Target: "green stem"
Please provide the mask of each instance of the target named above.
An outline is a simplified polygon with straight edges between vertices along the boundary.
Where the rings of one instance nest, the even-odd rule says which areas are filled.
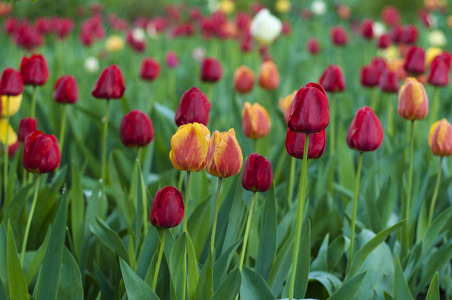
[[[9,128],[10,118],[9,113],[10,97],[8,94],[7,98],[6,109],[6,130],[5,141],[4,162],[4,195],[5,199],[7,199],[8,179],[8,152],[9,144],[8,146],[9,138]]]
[[[376,113],[378,105],[378,87],[374,87],[372,93],[371,106],[375,113]]]
[[[294,182],[294,176],[296,164],[296,159],[295,157],[291,157],[290,175],[289,182],[288,201],[289,209],[291,209],[292,205],[293,194]]]
[[[190,184],[189,186],[190,180],[190,171],[187,171],[186,190],[184,208],[184,214],[183,231],[186,232],[187,230],[188,218],[188,214],[189,196],[189,190]]]
[[[143,236],[146,237],[149,223],[148,218],[148,217],[147,196],[146,191],[147,188],[145,183],[141,166],[140,155],[140,149],[138,146],[137,151],[137,157],[139,170],[140,172],[141,188],[142,198],[141,196],[142,202],[142,208],[143,216],[142,214],[143,220]]]
[[[104,186],[106,182],[107,168],[107,158],[106,160],[107,154],[107,141],[108,131],[109,111],[110,101],[111,100],[107,99],[106,109],[104,119],[103,118],[104,123],[103,132],[103,142],[102,163],[102,167],[101,171],[102,185]]]
[[[331,156],[334,152],[335,148],[335,118],[336,96],[334,92],[331,97],[331,102],[330,121],[330,154]]]
[[[215,207],[213,224],[211,238],[211,253],[214,254],[214,246],[216,229],[217,225],[218,213],[219,203],[221,187],[222,182],[222,178],[220,177],[219,176],[218,181],[217,191],[216,198]]]
[[[298,201],[298,210],[296,226],[296,234],[294,244],[294,249],[293,256],[291,273],[289,289],[289,300],[293,300],[294,294],[294,288],[296,271],[298,260],[299,250],[299,246],[301,238],[301,234],[303,221],[304,210],[306,187],[307,177],[308,161],[309,139],[310,134],[307,132],[305,139],[302,168],[302,174],[300,183],[300,187]]]
[[[363,156],[363,152],[360,152],[356,177],[354,194],[353,207],[352,215],[351,232],[350,240],[349,255],[347,265],[347,272],[350,268],[350,267],[353,256],[354,249],[355,231],[356,216],[359,190],[360,177],[361,173],[362,164]]]
[[[179,191],[182,190],[184,174],[184,171],[180,171],[180,174],[178,183],[178,187]]]
[[[65,138],[66,117],[66,109],[67,105],[65,104],[63,104],[62,114],[60,130],[60,141],[59,139],[60,149],[61,153],[63,153],[64,142]]]
[[[392,100],[389,93],[388,113],[388,135],[393,136],[394,134],[394,128],[393,113],[393,109],[394,111]]]
[[[439,95],[440,90],[438,87],[434,86],[433,89],[433,97],[432,110],[430,116],[430,123],[432,124],[436,121],[437,121],[438,116],[439,102]]]
[[[258,139],[257,138],[253,139],[254,150],[256,154],[257,152],[258,154]]]
[[[27,222],[25,231],[24,238],[22,245],[21,256],[21,265],[23,266],[24,257],[26,249],[30,227],[37,201],[38,192],[39,190],[40,179],[41,177],[39,173],[37,180],[34,194],[31,208],[29,216]]]
[[[166,233],[167,230],[165,229],[162,230],[161,242],[159,248],[158,258],[157,261],[154,273],[154,275],[152,283],[152,289],[155,293],[156,290],[156,287],[159,271],[163,254],[164,250],[165,241]]]
[[[36,108],[36,96],[37,86],[34,85],[33,87],[32,96],[31,114],[31,117],[34,118],[35,118]]]
[[[250,228],[253,211],[255,199],[256,197],[256,192],[253,192],[253,193],[251,201],[250,208],[247,220],[244,237],[242,250],[240,258],[239,266],[239,270],[242,271],[245,254],[247,246],[247,244]]]
[[[433,218],[434,210],[437,197],[440,183],[442,170],[442,166],[443,156],[441,156],[440,159],[439,169],[436,182],[435,188],[431,203],[428,219],[427,228],[429,227]]]

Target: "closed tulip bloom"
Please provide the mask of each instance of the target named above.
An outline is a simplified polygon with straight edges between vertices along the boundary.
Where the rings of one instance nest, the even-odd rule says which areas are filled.
[[[418,31],[417,27],[411,24],[405,26],[403,26],[399,37],[398,38],[398,42],[409,45],[416,44],[418,37],[419,32]]]
[[[299,159],[303,159],[305,141],[306,137],[306,133],[297,133],[287,129],[285,144],[286,150],[291,156]],[[325,130],[319,131],[321,132],[310,134],[309,136],[308,155],[308,159],[313,159],[320,158],[323,154],[325,150],[326,142],[326,137]]]
[[[171,68],[175,68],[178,66],[179,62],[179,61],[178,57],[176,53],[172,51],[168,51],[166,54],[165,58],[165,62],[167,66],[167,67]]]
[[[278,71],[278,69],[276,65],[273,61],[264,61],[261,65],[259,71],[259,85],[262,89],[267,90],[274,90],[279,86],[280,80],[280,75]]]
[[[120,138],[122,142],[125,146],[130,148],[137,147],[143,147],[149,144],[152,140],[154,136],[154,132],[153,125],[151,120],[146,114],[139,110],[132,110],[122,118],[120,125]]]
[[[75,77],[68,75],[64,75],[58,79],[55,85],[54,90],[53,96],[55,101],[59,103],[67,103],[71,104],[75,103],[78,99],[78,85]]]
[[[429,139],[428,141],[430,149],[433,155],[440,156],[448,156],[452,155],[452,125],[445,119],[435,122],[431,127],[429,133]]]
[[[252,21],[250,27],[250,32],[253,38],[260,44],[267,45],[273,42],[280,34],[282,30],[282,22],[276,17],[271,14],[269,10],[264,8],[259,11],[255,16]]]
[[[60,159],[61,157],[59,144],[57,138],[53,135],[47,135],[39,131],[34,131],[26,137],[24,145],[23,163],[24,167],[28,172],[37,173],[48,173],[57,169],[60,163]]]
[[[22,95],[24,94],[20,94],[16,96],[12,96],[2,95],[1,98],[1,110],[0,108],[1,116],[4,117],[11,116],[16,114],[19,110],[21,106],[22,100]]]
[[[199,123],[207,126],[209,120],[209,116],[211,105],[206,95],[199,89],[193,86],[190,90],[185,91],[177,108],[175,115],[175,122],[177,126],[179,126],[190,123]]]
[[[376,57],[372,59],[371,64],[371,65],[375,66],[378,70],[381,75],[383,72],[386,68],[387,64],[385,59],[380,57]]]
[[[204,58],[202,62],[201,67],[200,77],[203,82],[215,82],[219,81],[222,77],[223,73],[223,69],[220,62],[217,59],[213,58]]]
[[[399,89],[399,83],[397,73],[392,71],[388,69],[386,69],[382,74],[380,77],[379,82],[379,86],[382,91],[388,93],[397,93]]]
[[[184,205],[182,196],[181,192],[177,188],[166,186],[159,190],[156,195],[150,211],[149,219],[152,225],[163,228],[170,228],[178,226],[181,222],[184,216]]]
[[[231,129],[227,132],[221,132],[215,131],[212,135],[209,141],[209,147],[206,170],[210,175],[223,178],[234,176],[240,172],[243,162],[243,156],[241,148],[237,141],[234,129]]]
[[[358,110],[348,130],[347,135],[347,144],[351,149],[362,152],[368,152],[376,150],[381,144],[383,140],[383,131],[382,126],[380,121],[370,107],[365,106]]]
[[[384,49],[388,48],[391,44],[391,37],[387,34],[382,34],[378,39],[377,43],[377,47],[380,49]]]
[[[319,80],[319,84],[327,91],[330,92],[340,92],[344,91],[345,87],[345,81],[344,76],[340,67],[333,65],[329,65],[324,71],[322,75]]]
[[[171,150],[169,156],[173,166],[177,169],[183,171],[200,171],[204,169],[207,163],[207,157],[209,146],[210,132],[203,124],[195,123],[191,123],[180,126],[171,139]]]
[[[123,76],[120,68],[116,65],[111,65],[103,70],[103,71],[98,79],[92,92],[92,94],[95,98],[104,99],[118,99],[122,97],[126,88],[124,82]]]
[[[22,94],[22,93],[24,89],[23,81],[20,73],[17,71],[11,68],[7,68],[3,70],[0,80],[0,94],[10,96],[16,96]]]
[[[329,122],[329,104],[327,95],[322,86],[316,83],[309,83],[296,92],[292,106],[288,123],[289,129],[295,132],[312,133],[320,132],[326,128]]]
[[[404,67],[405,70],[410,73],[415,74],[420,74],[424,73],[425,67],[425,50],[420,47],[411,47],[409,50],[405,60]]]
[[[348,42],[348,36],[347,31],[343,28],[339,26],[333,26],[330,31],[330,38],[334,45],[339,46],[345,46]]]
[[[451,55],[447,53],[444,53],[434,58],[430,66],[430,72],[428,78],[428,83],[435,86],[448,86],[450,79],[449,75],[451,66]]]
[[[247,190],[255,192],[263,192],[267,191],[270,187],[273,181],[273,172],[271,162],[264,157],[256,153],[251,153],[248,157],[245,162],[242,173],[242,186]]]
[[[368,65],[361,68],[360,73],[360,81],[362,86],[365,87],[373,87],[378,86],[379,82],[380,73],[376,66],[372,65]]]
[[[161,69],[160,65],[157,61],[152,58],[146,58],[142,61],[140,69],[140,78],[147,81],[152,81],[158,78],[160,74]]]
[[[388,6],[384,8],[382,12],[381,17],[384,23],[389,26],[394,26],[399,24],[400,20],[400,15],[398,9],[393,6]]]
[[[321,48],[320,44],[316,38],[310,38],[307,40],[306,47],[307,51],[311,54],[314,55],[318,54],[321,50]]]
[[[24,142],[27,136],[31,133],[37,130],[37,120],[36,118],[26,117],[28,118],[24,118],[20,121],[18,133],[18,139],[20,142]]]
[[[368,40],[372,39],[374,34],[373,29],[373,21],[370,19],[365,19],[361,24],[361,33],[362,37]]]
[[[249,68],[246,66],[239,66],[235,71],[233,77],[233,81],[234,89],[237,93],[242,94],[246,94],[252,91],[254,86],[255,75],[253,71]]]
[[[417,79],[413,78],[407,78],[402,86],[399,91],[398,110],[399,115],[403,118],[407,120],[421,120],[427,116],[428,112],[428,98],[425,90],[423,85]]]
[[[295,96],[297,92],[298,91],[295,91],[293,92],[284,98],[279,99],[278,105],[282,113],[283,113],[285,122],[288,123],[293,102]]]
[[[0,119],[0,141],[4,146],[6,143],[6,136],[8,133],[8,146],[12,145],[18,141],[18,137],[16,133],[9,122],[5,119],[4,118]]]
[[[40,55],[33,55],[28,59],[25,55],[22,59],[20,66],[20,70],[24,84],[27,85],[33,85],[35,86],[40,85],[44,85],[47,81],[49,77],[49,72],[46,60],[44,56]]]
[[[264,137],[269,133],[271,125],[270,117],[266,109],[257,103],[251,104],[245,101],[244,107],[242,113],[242,126],[245,136],[252,139],[256,139]]]

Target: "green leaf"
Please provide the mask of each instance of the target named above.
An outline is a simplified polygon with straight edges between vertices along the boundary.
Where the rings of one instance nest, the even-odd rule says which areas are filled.
[[[234,269],[226,278],[223,283],[211,299],[212,300],[227,300],[234,299],[235,297],[238,293],[240,289],[241,281],[241,275],[239,269]]]
[[[51,226],[49,226],[48,230],[47,230],[45,238],[42,244],[38,250],[35,253],[29,265],[26,273],[26,277],[28,285],[30,285],[38,272],[44,258],[49,243],[51,231]]]
[[[65,246],[64,250],[60,273],[60,278],[58,286],[58,295],[57,299],[78,300],[83,299],[84,293],[82,285],[81,275],[77,263],[72,255]]]
[[[328,249],[329,237],[329,233],[327,233],[324,238],[319,250],[316,259],[312,262],[312,266],[311,269],[314,270],[322,271],[327,271],[328,269],[328,265],[327,267],[328,261]]]
[[[385,300],[393,300],[393,297],[384,290],[383,291],[383,295]]]
[[[188,282],[187,286],[188,294],[189,299],[194,299],[196,292],[198,284],[198,267],[197,258],[194,246],[189,233],[187,231],[187,240],[188,262]],[[210,278],[212,278],[212,274],[209,274]],[[212,273],[212,270],[210,270],[210,273]],[[211,282],[209,286],[212,286]]]
[[[125,261],[121,258],[119,258],[121,271],[123,277],[126,290],[127,294],[129,300],[138,300],[145,299],[156,300],[160,299],[142,279],[135,273],[133,271]]]
[[[309,281],[311,282],[316,281],[320,283],[325,289],[328,294],[328,296],[332,295],[334,292],[340,288],[342,284],[341,280],[334,275],[333,274],[321,271],[314,271],[309,273]]]
[[[114,231],[103,221],[100,218],[96,217],[96,221],[90,223],[90,228],[93,233],[101,243],[114,253],[126,260],[128,259],[128,253],[126,248],[124,244],[116,232]]]
[[[406,280],[404,276],[402,268],[398,257],[396,257],[394,263],[394,274],[393,291],[393,295],[395,299],[413,299],[413,296],[411,294],[410,289]]]
[[[4,288],[2,280],[0,280],[0,300],[8,300],[8,298],[6,294],[5,288]]]
[[[183,258],[185,254],[186,240],[186,234],[184,231],[178,238],[171,249],[169,261],[169,266],[171,278],[178,295],[180,298],[182,288],[182,284],[183,262]]]
[[[434,242],[443,228],[452,217],[452,207],[449,207],[436,217],[432,223],[427,230],[426,234],[424,236],[421,241],[422,241],[422,252],[421,256],[425,256],[432,246],[433,246]]]
[[[114,299],[114,290],[111,284],[99,268],[97,264],[94,261],[94,273],[101,292],[102,297],[105,299]]]
[[[307,289],[309,276],[310,260],[310,237],[311,227],[310,220],[307,218],[303,225],[302,234],[302,238],[300,242],[300,250],[295,279],[294,294],[295,298],[304,298]]]
[[[428,290],[427,295],[425,300],[440,300],[439,286],[438,273],[437,271],[431,282]]]
[[[239,239],[238,237],[240,229],[240,222],[242,214],[243,196],[243,188],[240,181],[238,181],[234,196],[234,201],[233,199],[232,207],[230,212],[228,225],[223,245],[223,249],[222,254],[228,249],[229,245],[231,245]]]
[[[26,280],[20,262],[16,245],[10,222],[8,224],[7,253],[7,266],[9,283],[10,299],[29,299],[28,289]]]
[[[346,250],[346,242],[344,236],[340,235],[342,236],[339,236],[329,245],[327,253],[328,256],[327,260],[328,264],[328,270],[332,270],[336,267]]]
[[[208,198],[199,204],[190,216],[187,226],[188,226],[188,230],[193,238],[193,244],[195,247],[195,251],[197,254],[197,259],[199,260],[203,251],[205,245],[210,233],[211,223],[210,219],[211,203]],[[194,202],[189,204],[195,204]]]
[[[80,263],[83,242],[84,230],[84,203],[83,192],[82,187],[81,176],[77,167],[74,160],[72,161],[71,168],[71,176],[72,184],[70,197],[71,201],[71,220],[72,234],[75,256]]]
[[[32,183],[27,185],[20,189],[18,193],[13,197],[11,201],[6,208],[6,211],[4,211],[3,220],[11,220],[12,226],[19,226],[19,221],[25,206],[27,202],[30,189],[36,184]]]
[[[214,268],[214,280],[213,284],[214,292],[217,291],[220,286],[220,285],[226,277],[227,275],[227,271],[230,264],[234,255],[242,241],[242,239],[240,239],[240,240],[231,245],[228,249],[227,248],[216,262],[215,261]]]
[[[356,299],[362,281],[364,277],[366,272],[363,272],[353,277],[342,285],[341,287],[328,298],[328,300],[337,300],[350,299],[348,300]]]
[[[211,251],[210,250],[206,261],[201,271],[196,291],[196,298],[194,299],[204,300],[208,300],[212,297],[213,293],[213,259],[212,255],[213,255]]]
[[[7,266],[7,260],[8,262],[7,255],[7,231],[5,230],[4,223],[0,223],[0,265],[3,266]],[[9,284],[7,267],[4,267],[0,268],[0,279],[3,283],[6,289],[8,289]]]
[[[273,263],[268,282],[270,287],[271,287],[274,294],[280,294],[282,290],[282,286],[285,280],[287,279],[288,273],[291,267],[293,255],[293,244],[295,235],[295,231],[293,229],[292,233],[281,248],[274,262]]]
[[[269,299],[274,300],[275,298],[272,293],[269,287],[261,275],[244,266],[242,270],[242,282],[240,290],[240,295],[241,299],[257,299],[262,300]]]

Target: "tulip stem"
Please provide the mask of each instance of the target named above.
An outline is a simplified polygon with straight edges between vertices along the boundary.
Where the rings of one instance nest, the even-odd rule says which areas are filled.
[[[102,185],[104,186],[106,182],[107,166],[107,158],[106,160],[107,154],[107,139],[108,131],[109,111],[110,101],[108,98],[107,101],[105,115],[103,121],[104,121],[103,134],[103,143],[102,162],[101,177],[102,181]]]
[[[140,174],[141,187],[142,197],[141,196],[142,201],[143,221],[143,236],[145,237],[147,236],[148,226],[148,216],[147,197],[146,190],[147,188],[145,183],[141,166],[141,162],[139,158],[140,156],[140,149],[138,146],[137,153],[138,166]]]
[[[36,96],[37,86],[35,85],[33,86],[32,97],[31,113],[31,117],[34,118],[35,118],[36,108]]]
[[[67,105],[65,104],[63,104],[62,114],[60,132],[60,141],[59,139],[60,145],[61,153],[63,153],[64,142],[65,136],[66,118],[66,109]]]
[[[212,229],[211,242],[211,253],[214,254],[214,246],[216,229],[217,225],[218,213],[219,204],[220,194],[222,182],[222,178],[220,177],[219,176],[218,181],[217,191],[216,198],[215,207],[213,225]]]
[[[433,99],[432,110],[430,118],[430,123],[432,124],[436,121],[438,116],[439,102],[439,95],[440,90],[437,86],[433,87]]]
[[[255,153],[258,153],[258,139],[256,138],[257,139],[253,139],[254,149]]]
[[[299,246],[301,238],[301,234],[303,222],[304,206],[305,202],[306,184],[307,180],[308,158],[309,142],[309,138],[310,134],[306,133],[303,156],[302,170],[299,193],[298,196],[298,210],[296,226],[296,232],[294,244],[294,249],[293,256],[291,273],[289,289],[289,300],[293,300],[294,294],[294,290],[296,270],[298,261],[299,251]]]
[[[168,230],[164,229],[162,231],[160,246],[159,247],[158,258],[157,260],[152,283],[152,289],[155,293],[156,290],[156,287],[159,271],[163,254],[165,242],[166,232]]]
[[[288,201],[289,209],[291,209],[292,205],[293,194],[294,182],[294,176],[296,164],[296,159],[295,157],[291,157],[291,162],[290,173],[289,184]]]
[[[7,98],[6,109],[6,128],[5,141],[4,162],[4,197],[5,201],[7,200],[8,180],[8,156],[9,144],[8,146],[9,138],[9,128],[10,118],[9,113],[10,97],[8,94]]]
[[[347,272],[350,268],[353,256],[354,249],[355,231],[356,215],[359,190],[360,179],[362,164],[363,156],[363,152],[360,152],[356,176],[355,185],[353,204],[352,218],[351,225],[350,245],[349,250],[349,255],[347,265]]]
[[[41,175],[39,173],[38,176],[34,193],[31,209],[28,218],[27,222],[23,241],[22,245],[21,256],[21,265],[23,266],[24,257],[26,249],[27,242],[32,219],[34,214],[35,206],[36,208],[37,199],[39,188]]]
[[[394,132],[393,111],[393,105],[391,97],[389,97],[388,110],[388,135],[393,136]]]
[[[180,173],[178,183],[178,189],[179,191],[182,190],[183,180],[184,176],[182,175],[184,175],[184,171],[180,171]]]
[[[402,206],[402,219],[406,220],[402,226],[402,257],[406,256],[408,252],[409,242],[409,228],[410,222],[409,218],[410,214],[412,185],[413,171],[414,146],[414,126],[415,122],[411,120],[410,143],[410,159],[409,164],[408,183],[408,187],[407,191],[406,198]]]
[[[187,231],[188,217],[188,213],[189,195],[189,190],[190,184],[189,186],[190,180],[190,171],[187,171],[186,187],[186,191],[184,207],[184,214],[183,231],[185,232]]]
[[[330,154],[331,156],[334,152],[335,148],[335,118],[336,100],[336,96],[334,92],[331,97],[331,101],[330,122],[330,141],[331,139],[330,146]]]
[[[248,216],[246,225],[244,238],[243,243],[242,250],[240,258],[239,266],[239,270],[242,271],[247,245],[248,238],[250,229],[251,222],[254,206],[254,204],[256,196],[256,192],[253,192],[252,198],[251,201],[250,208]]]
[[[434,212],[435,205],[438,193],[441,177],[442,170],[442,166],[443,156],[441,156],[440,159],[439,169],[435,186],[435,188],[431,203],[430,208],[428,219],[427,228],[429,227],[432,221]]]
[[[373,88],[371,104],[371,106],[375,113],[376,113],[378,105],[378,88]]]

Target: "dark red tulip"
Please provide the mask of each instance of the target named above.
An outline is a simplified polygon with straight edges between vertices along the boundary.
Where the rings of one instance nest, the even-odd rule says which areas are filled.
[[[405,58],[404,68],[408,73],[415,74],[415,75],[424,73],[425,67],[425,52],[423,48],[419,47],[411,47],[408,52],[406,59]]]
[[[377,47],[380,49],[384,49],[388,48],[391,44],[391,37],[387,34],[382,34],[378,39],[377,43]]]
[[[3,24],[4,30],[8,35],[13,35],[19,29],[20,21],[13,17],[5,20]]]
[[[392,71],[388,69],[384,70],[380,77],[379,82],[379,86],[382,91],[388,93],[397,93],[399,89],[399,82],[398,78],[397,73]]]
[[[216,82],[221,79],[221,78],[223,74],[223,70],[221,64],[217,59],[213,58],[206,58],[202,61],[201,68],[200,77],[203,82]]]
[[[122,118],[120,125],[120,138],[123,144],[127,147],[143,147],[149,144],[152,140],[154,136],[154,132],[153,125],[151,120],[146,114],[139,110],[132,110]]]
[[[20,142],[24,142],[27,136],[31,133],[37,130],[37,120],[36,118],[26,117],[28,118],[24,118],[20,121],[18,133],[18,139]]]
[[[147,81],[152,81],[158,78],[160,74],[161,69],[160,65],[157,61],[152,58],[146,58],[142,61],[140,71],[140,78]]]
[[[58,39],[62,40],[66,39],[73,29],[74,27],[74,22],[72,19],[66,18],[54,18],[53,21],[53,25],[54,31]]]
[[[263,192],[267,191],[270,187],[273,181],[273,172],[271,162],[264,157],[256,153],[251,153],[248,157],[245,162],[242,173],[242,186],[247,190],[255,192]]]
[[[22,48],[31,51],[36,48],[42,45],[43,43],[43,38],[41,34],[36,28],[29,25],[28,23],[24,22],[19,26],[17,30],[14,34],[14,40],[17,45]]]
[[[362,86],[365,87],[373,87],[378,86],[379,82],[380,73],[376,66],[374,65],[369,65],[361,68],[360,75],[360,81]]]
[[[28,172],[35,173],[48,173],[57,169],[60,163],[61,156],[59,144],[57,138],[53,135],[47,135],[39,131],[34,131],[25,138],[23,160],[24,167]]]
[[[339,46],[345,46],[348,42],[348,36],[347,31],[343,28],[339,26],[333,26],[330,31],[330,38],[334,45]]]
[[[362,37],[368,40],[372,39],[373,37],[373,21],[370,19],[365,19],[361,24],[361,33]]]
[[[344,91],[346,85],[345,84],[345,80],[341,69],[339,66],[331,65],[324,70],[324,71],[322,75],[319,80],[319,84],[327,91],[330,92],[340,92]]]
[[[320,44],[316,38],[310,38],[307,40],[306,47],[307,51],[311,54],[313,55],[317,54],[321,51],[321,47]]]
[[[388,6],[383,9],[381,16],[382,21],[387,25],[391,27],[392,27],[399,24],[400,20],[400,15],[398,9],[393,6]]]
[[[164,228],[170,228],[178,226],[181,222],[184,216],[184,205],[182,195],[180,191],[173,187],[167,186],[159,190],[156,195],[152,204],[149,217],[150,221],[154,226]]]
[[[287,129],[285,144],[286,150],[291,156],[299,159],[303,159],[305,141],[306,137],[306,133],[297,133]],[[313,159],[320,158],[323,154],[325,150],[326,142],[326,137],[325,130],[319,131],[321,132],[310,134],[309,136],[308,155],[308,159]]]
[[[371,62],[371,65],[375,66],[378,70],[381,75],[386,68],[386,60],[384,58],[378,57],[374,57]]]
[[[135,35],[134,34],[134,30],[128,32],[126,42],[127,40],[127,44],[136,52],[141,53],[145,51],[146,47],[146,40],[144,39],[137,39]]]
[[[35,25],[36,28],[40,33],[45,35],[50,33],[52,30],[52,25],[49,19],[48,19],[44,17],[41,17],[36,20]]]
[[[209,114],[211,107],[211,105],[206,95],[202,91],[195,87],[193,87],[187,91],[185,91],[177,108],[175,116],[175,122],[177,126],[179,126],[190,123],[200,123],[207,126],[209,119]]]
[[[23,93],[24,87],[21,75],[18,71],[11,68],[7,68],[3,70],[0,80],[0,95],[16,96]]]
[[[418,30],[415,26],[410,24],[402,27],[400,34],[398,38],[398,42],[405,44],[416,44],[418,37]]]
[[[295,132],[312,133],[320,132],[326,128],[329,122],[329,104],[327,95],[323,87],[316,83],[309,83],[303,87],[295,94],[288,122],[289,129]]]
[[[49,71],[45,57],[41,55],[33,55],[28,59],[25,55],[22,59],[20,66],[20,70],[24,84],[27,85],[31,85],[35,86],[40,85],[44,85],[47,81],[49,77]]]
[[[92,92],[92,94],[95,98],[106,99],[118,99],[122,97],[126,88],[124,82],[123,76],[120,68],[116,65],[112,65],[104,69],[102,73],[98,79]]]
[[[350,148],[357,151],[363,152],[367,152],[376,150],[381,144],[383,140],[383,131],[381,123],[373,111],[370,107],[365,106],[358,110],[348,130],[347,135],[347,143]]]
[[[449,76],[451,65],[451,55],[448,53],[444,53],[435,57],[430,65],[430,72],[428,78],[428,83],[435,86],[447,86],[450,80]]]
[[[71,104],[75,103],[78,99],[78,85],[75,77],[68,75],[64,75],[59,78],[55,84],[53,96],[55,101],[59,103],[67,103]]]

